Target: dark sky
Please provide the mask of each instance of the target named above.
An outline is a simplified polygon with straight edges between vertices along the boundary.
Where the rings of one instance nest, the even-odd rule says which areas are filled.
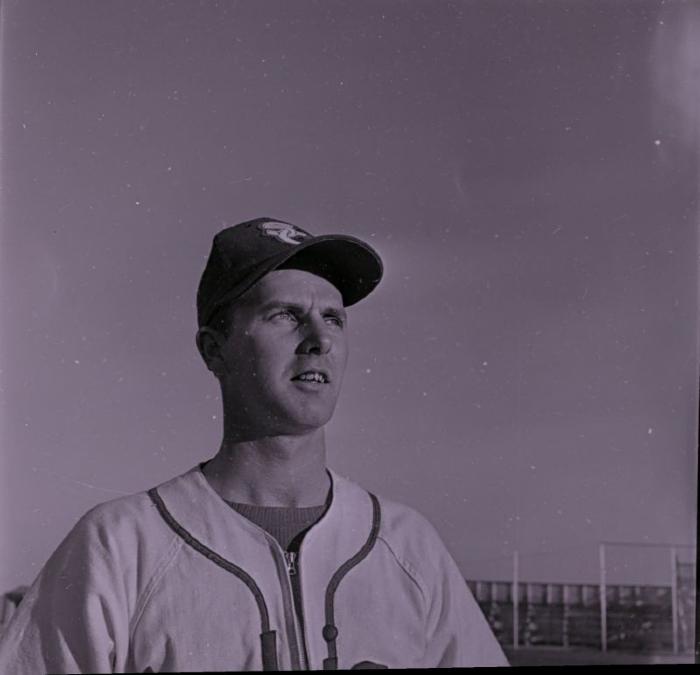
[[[697,301],[698,73],[700,69],[700,4],[688,2],[634,1],[244,1],[240,2],[13,0],[2,3],[1,447],[3,560],[0,590],[29,581],[79,516],[97,502],[149,487],[215,454],[221,436],[219,389],[195,352],[195,289],[216,230],[262,214],[291,221],[315,233],[345,232],[371,241],[386,261],[386,276],[378,290],[349,313],[352,351],[343,394],[327,435],[330,465],[374,491],[418,508],[435,524],[468,578],[507,579],[512,551],[520,550],[522,577],[533,580],[595,581],[598,541],[694,543],[697,466]],[[611,551],[611,582],[666,581],[669,554],[649,547]]]

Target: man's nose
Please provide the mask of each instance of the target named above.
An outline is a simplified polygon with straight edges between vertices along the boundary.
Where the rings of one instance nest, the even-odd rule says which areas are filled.
[[[302,353],[317,354],[325,354],[329,352],[332,346],[332,339],[329,333],[328,328],[322,319],[310,319],[305,329],[305,333],[304,338],[299,347]]]

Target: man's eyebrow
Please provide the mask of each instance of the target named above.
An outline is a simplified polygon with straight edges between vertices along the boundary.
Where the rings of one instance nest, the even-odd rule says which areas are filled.
[[[282,308],[286,309],[290,309],[301,312],[305,308],[301,305],[292,301],[278,300],[274,300],[263,304],[259,307],[260,311],[265,313],[271,310],[276,309]]]
[[[343,307],[337,307],[331,306],[333,307],[327,307],[324,311],[324,313],[328,313],[332,314],[341,318],[346,318],[347,313]]]
[[[281,308],[293,310],[297,312],[302,313],[306,311],[306,307],[305,306],[293,301],[286,301],[282,299],[268,302],[260,306],[260,312],[265,313],[272,310]],[[342,306],[338,307],[334,306],[327,306],[322,311],[322,313],[331,313],[342,317],[346,317],[346,311]]]

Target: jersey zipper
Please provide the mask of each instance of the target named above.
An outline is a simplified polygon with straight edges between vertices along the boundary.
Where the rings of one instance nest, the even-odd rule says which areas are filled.
[[[299,552],[289,551],[284,552],[285,561],[287,565],[288,576],[292,587],[292,601],[298,622],[300,636],[300,656],[303,669],[308,669],[308,656],[306,642],[301,583],[299,572],[300,550]],[[297,605],[297,597],[299,600],[299,605]]]
[[[288,575],[290,576],[290,582],[294,585],[294,583],[291,578],[297,576],[297,554],[292,551],[284,551],[284,555],[287,568]]]
[[[298,628],[299,622],[296,614],[293,594],[291,586],[293,578],[298,576],[298,557],[288,558],[287,553],[272,536],[257,525],[272,546],[272,552],[279,572],[283,575],[286,570],[286,583],[281,583],[281,590],[286,599],[282,604],[291,607],[291,615],[284,609],[286,632],[290,641],[295,643],[290,645],[290,653],[292,670],[308,670],[305,641]]]

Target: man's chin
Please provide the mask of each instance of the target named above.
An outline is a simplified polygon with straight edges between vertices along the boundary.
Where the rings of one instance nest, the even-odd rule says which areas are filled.
[[[332,417],[333,411],[324,406],[324,408],[317,407],[314,409],[293,407],[289,408],[278,408],[274,412],[270,409],[259,417],[250,417],[233,421],[232,427],[235,433],[240,439],[253,440],[266,437],[285,436],[302,436],[311,434],[323,428]]]
[[[288,426],[288,431],[289,435],[307,435],[319,430],[323,429],[330,419],[330,416],[325,416],[327,417],[298,419]]]
[[[294,411],[283,419],[280,426],[285,429],[288,435],[305,435],[323,428],[330,420],[333,414],[333,410],[307,410],[301,411]]]

